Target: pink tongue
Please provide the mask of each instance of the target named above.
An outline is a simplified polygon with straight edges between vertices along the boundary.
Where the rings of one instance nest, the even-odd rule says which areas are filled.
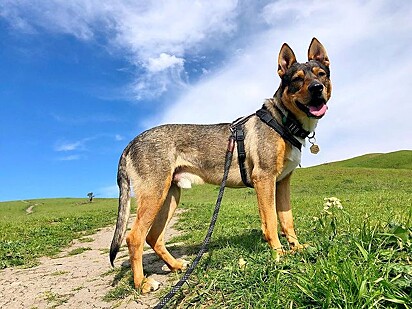
[[[323,104],[319,106],[309,106],[309,112],[313,115],[317,117],[323,116],[326,113],[327,109],[327,105],[325,104]]]

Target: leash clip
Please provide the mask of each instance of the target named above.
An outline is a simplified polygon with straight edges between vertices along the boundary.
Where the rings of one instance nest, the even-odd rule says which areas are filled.
[[[235,144],[235,136],[234,138],[233,134],[229,137],[227,151],[231,153],[233,153]]]

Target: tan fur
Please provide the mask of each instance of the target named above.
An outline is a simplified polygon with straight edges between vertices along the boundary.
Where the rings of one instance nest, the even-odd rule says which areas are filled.
[[[229,123],[213,125],[166,125],[153,128],[144,132],[138,136],[126,147],[119,162],[118,181],[120,191],[118,220],[110,251],[110,259],[113,263],[126,231],[126,224],[130,206],[130,182],[132,185],[137,199],[137,216],[126,238],[129,252],[135,287],[145,293],[157,288],[156,282],[145,279],[142,262],[143,245],[145,240],[172,271],[180,270],[185,267],[185,263],[174,258],[165,247],[164,238],[165,229],[179,203],[181,187],[188,188],[194,183],[201,183],[205,182],[218,185],[222,178],[227,141],[231,133]],[[280,254],[284,253],[277,232],[277,224],[279,220],[281,230],[293,250],[302,248],[295,233],[290,202],[290,180],[292,172],[300,162],[300,152],[254,114],[244,123],[246,160],[245,164],[248,179],[253,185],[256,192],[263,235],[270,247]],[[329,60],[323,47],[317,40],[313,39],[308,52],[309,63],[298,64],[291,48],[285,43],[280,50],[278,61],[278,73],[282,79],[282,83],[273,98],[265,100],[264,106],[278,122],[282,124],[282,116],[277,110],[294,115],[304,129],[312,132],[319,121],[308,114],[309,109],[318,108],[320,104],[326,104],[331,95],[331,85],[328,77],[320,71],[328,72]],[[228,174],[227,187],[244,187],[237,162],[235,158]],[[314,81],[322,84],[323,88],[316,93],[316,106],[313,92],[310,88]],[[298,77],[299,81],[292,82],[292,77]],[[237,158],[236,146],[232,157]]]

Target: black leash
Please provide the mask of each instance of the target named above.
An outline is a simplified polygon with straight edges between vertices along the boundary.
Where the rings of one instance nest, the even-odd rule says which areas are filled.
[[[226,154],[223,178],[221,183],[219,192],[209,228],[205,238],[197,255],[192,263],[188,268],[183,276],[176,284],[167,295],[164,296],[160,301],[154,308],[157,309],[163,308],[184,284],[192,273],[199,262],[204,253],[207,251],[207,247],[210,241],[220,208],[221,203],[228,175],[232,160],[235,140],[233,132],[230,137]]]

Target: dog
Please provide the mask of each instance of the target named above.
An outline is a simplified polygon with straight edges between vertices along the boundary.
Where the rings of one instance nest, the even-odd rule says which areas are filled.
[[[165,229],[179,203],[182,188],[190,188],[192,184],[208,183],[218,185],[222,178],[227,142],[233,128],[230,123],[210,125],[172,124],[159,126],[145,131],[132,140],[122,153],[118,167],[117,181],[119,188],[119,201],[117,222],[110,250],[110,261],[112,265],[126,233],[127,223],[130,212],[130,187],[132,183],[137,203],[137,216],[126,238],[135,287],[144,293],[157,289],[159,283],[144,277],[142,261],[143,248],[145,240],[172,271],[181,270],[187,266],[185,261],[175,259],[166,249],[164,239]],[[325,48],[317,39],[313,37],[308,50],[308,63],[298,63],[292,49],[285,42],[281,48],[278,57],[278,74],[281,79],[280,85],[272,98],[266,99],[260,112],[247,117],[241,124],[244,137],[244,150],[246,157],[243,163],[244,176],[239,172],[240,157],[237,163],[233,163],[228,173],[227,186],[236,187],[253,186],[256,192],[263,236],[271,248],[280,255],[285,253],[280,242],[277,231],[277,220],[292,250],[302,249],[295,232],[290,202],[290,181],[293,170],[300,164],[301,156],[300,146],[305,143],[305,138],[314,131],[319,120],[326,112],[332,89],[330,78],[329,61]],[[280,127],[281,132],[277,132],[266,121],[268,117]],[[233,155],[237,156],[240,149],[235,149]]]

